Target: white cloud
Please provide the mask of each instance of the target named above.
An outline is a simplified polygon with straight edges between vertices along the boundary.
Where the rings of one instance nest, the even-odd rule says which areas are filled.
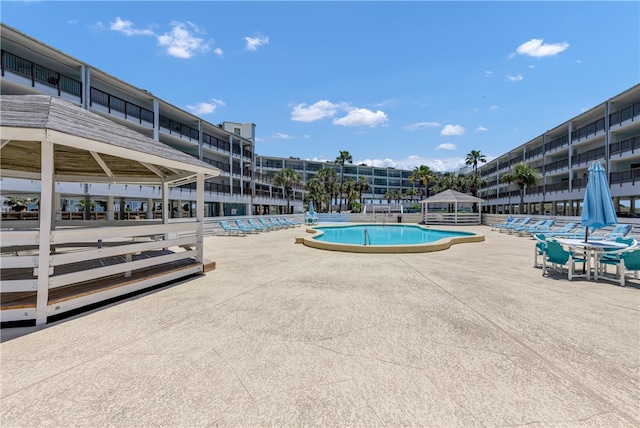
[[[406,130],[414,131],[420,129],[436,127],[440,126],[440,123],[436,122],[421,122],[413,124],[412,124],[405,127]]]
[[[284,133],[277,133],[272,137],[275,139],[282,139],[287,140],[295,138],[295,137],[292,136]]]
[[[432,170],[438,172],[449,172],[456,171],[465,166],[465,158],[426,159],[416,155],[411,155],[403,160],[394,160],[389,158],[381,159],[369,159],[354,161],[354,164],[364,164],[377,167],[390,167],[409,170],[412,170],[421,165],[427,166]]]
[[[494,110],[498,109],[498,106],[497,105],[493,105],[489,108],[492,110]]]
[[[226,105],[222,100],[212,99],[212,102],[208,103],[204,102],[197,103],[196,105],[187,105],[187,110],[197,115],[204,115],[213,113],[217,107]]]
[[[441,135],[446,136],[454,136],[463,135],[465,132],[465,128],[459,125],[445,125],[445,126],[441,131]]]
[[[213,52],[217,55],[217,56],[222,57],[223,55],[224,54],[222,49],[220,48],[215,48]]]
[[[509,75],[506,76],[506,80],[508,81],[515,82],[520,81],[524,79],[522,75],[519,74],[515,76]]]
[[[178,22],[173,22],[171,31],[157,37],[159,45],[165,47],[168,54],[178,58],[192,58],[195,54],[205,52],[210,49],[209,43],[203,39],[193,35],[192,32],[198,33],[203,32],[196,26],[189,22],[184,23]]]
[[[350,126],[364,126],[375,127],[379,125],[384,126],[388,121],[387,115],[383,111],[379,110],[375,112],[364,108],[354,108],[347,113],[347,115],[341,118],[337,118],[333,119],[333,125]]]
[[[293,107],[292,111],[291,120],[305,122],[312,122],[328,117],[332,117],[340,109],[341,105],[332,103],[327,100],[322,100],[308,106],[304,102]]]
[[[149,29],[143,30],[133,29],[134,25],[132,21],[124,20],[119,17],[116,17],[116,21],[110,23],[110,28],[111,30],[120,32],[127,36],[142,35],[155,35],[153,31]],[[103,24],[99,23],[100,27]]]
[[[566,50],[570,46],[567,42],[563,42],[550,44],[544,44],[542,39],[536,39],[534,38],[520,45],[516,50],[515,54],[524,55],[534,57],[543,57],[554,56]]]
[[[489,131],[489,129],[483,126],[479,126],[474,130],[477,132],[485,132]]]
[[[484,72],[485,76],[486,77],[490,77],[493,73],[492,71],[488,70],[487,70]]]
[[[269,38],[270,37],[266,36],[259,35],[254,37],[244,37],[245,42],[245,49],[249,51],[257,51],[258,47],[269,44]]]
[[[439,145],[438,145],[435,150],[451,150],[449,151],[457,150],[457,148],[455,144],[451,143],[443,143]]]

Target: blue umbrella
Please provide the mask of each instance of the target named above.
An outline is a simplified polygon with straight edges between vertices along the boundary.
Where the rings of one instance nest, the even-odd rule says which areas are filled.
[[[310,201],[309,204],[309,215],[310,217],[314,217],[315,215],[314,207],[313,205],[313,201]]]
[[[589,227],[596,229],[617,223],[617,218],[615,208],[613,204],[607,177],[604,169],[599,161],[594,161],[589,168],[588,180],[585,192],[581,220],[581,224],[585,226],[585,243],[587,240]]]

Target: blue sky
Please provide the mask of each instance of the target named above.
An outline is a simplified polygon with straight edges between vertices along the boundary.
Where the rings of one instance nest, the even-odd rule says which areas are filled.
[[[214,123],[229,121],[256,123],[256,153],[263,155],[333,161],[342,149],[351,152],[354,162],[411,169],[424,163],[437,171],[457,170],[470,150],[479,150],[490,159],[524,143],[640,82],[640,1],[613,2],[432,2],[316,2],[112,1],[104,2],[2,1],[2,21],[28,35]]]

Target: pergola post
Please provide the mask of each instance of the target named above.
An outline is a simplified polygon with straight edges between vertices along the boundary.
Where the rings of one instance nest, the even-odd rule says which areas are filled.
[[[205,210],[204,199],[204,173],[197,173],[196,190],[196,211],[197,233],[197,257],[196,259],[198,263],[202,263],[204,259],[204,254],[203,250],[204,246],[204,226],[203,228]]]
[[[41,141],[41,183],[39,215],[39,247],[37,291],[36,306],[36,325],[44,325],[47,321],[47,313],[49,289],[49,281],[50,269],[49,265],[52,224],[52,218],[50,214],[53,210],[54,204],[54,147],[53,143],[46,141]]]

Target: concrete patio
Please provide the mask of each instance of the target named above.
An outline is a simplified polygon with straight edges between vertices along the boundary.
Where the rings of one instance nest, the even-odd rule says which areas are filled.
[[[484,226],[458,227],[487,235],[484,242],[455,245],[446,251],[400,255],[339,253],[308,248],[293,241],[304,233],[303,227],[240,237],[208,237],[205,243],[205,257],[217,262],[217,269],[205,275],[40,328],[3,329],[1,349],[1,427],[142,427],[261,426],[488,427],[640,427],[640,280],[631,280],[625,289],[609,282],[567,281],[566,276],[541,277],[541,270],[533,268],[533,240],[495,232]]]

